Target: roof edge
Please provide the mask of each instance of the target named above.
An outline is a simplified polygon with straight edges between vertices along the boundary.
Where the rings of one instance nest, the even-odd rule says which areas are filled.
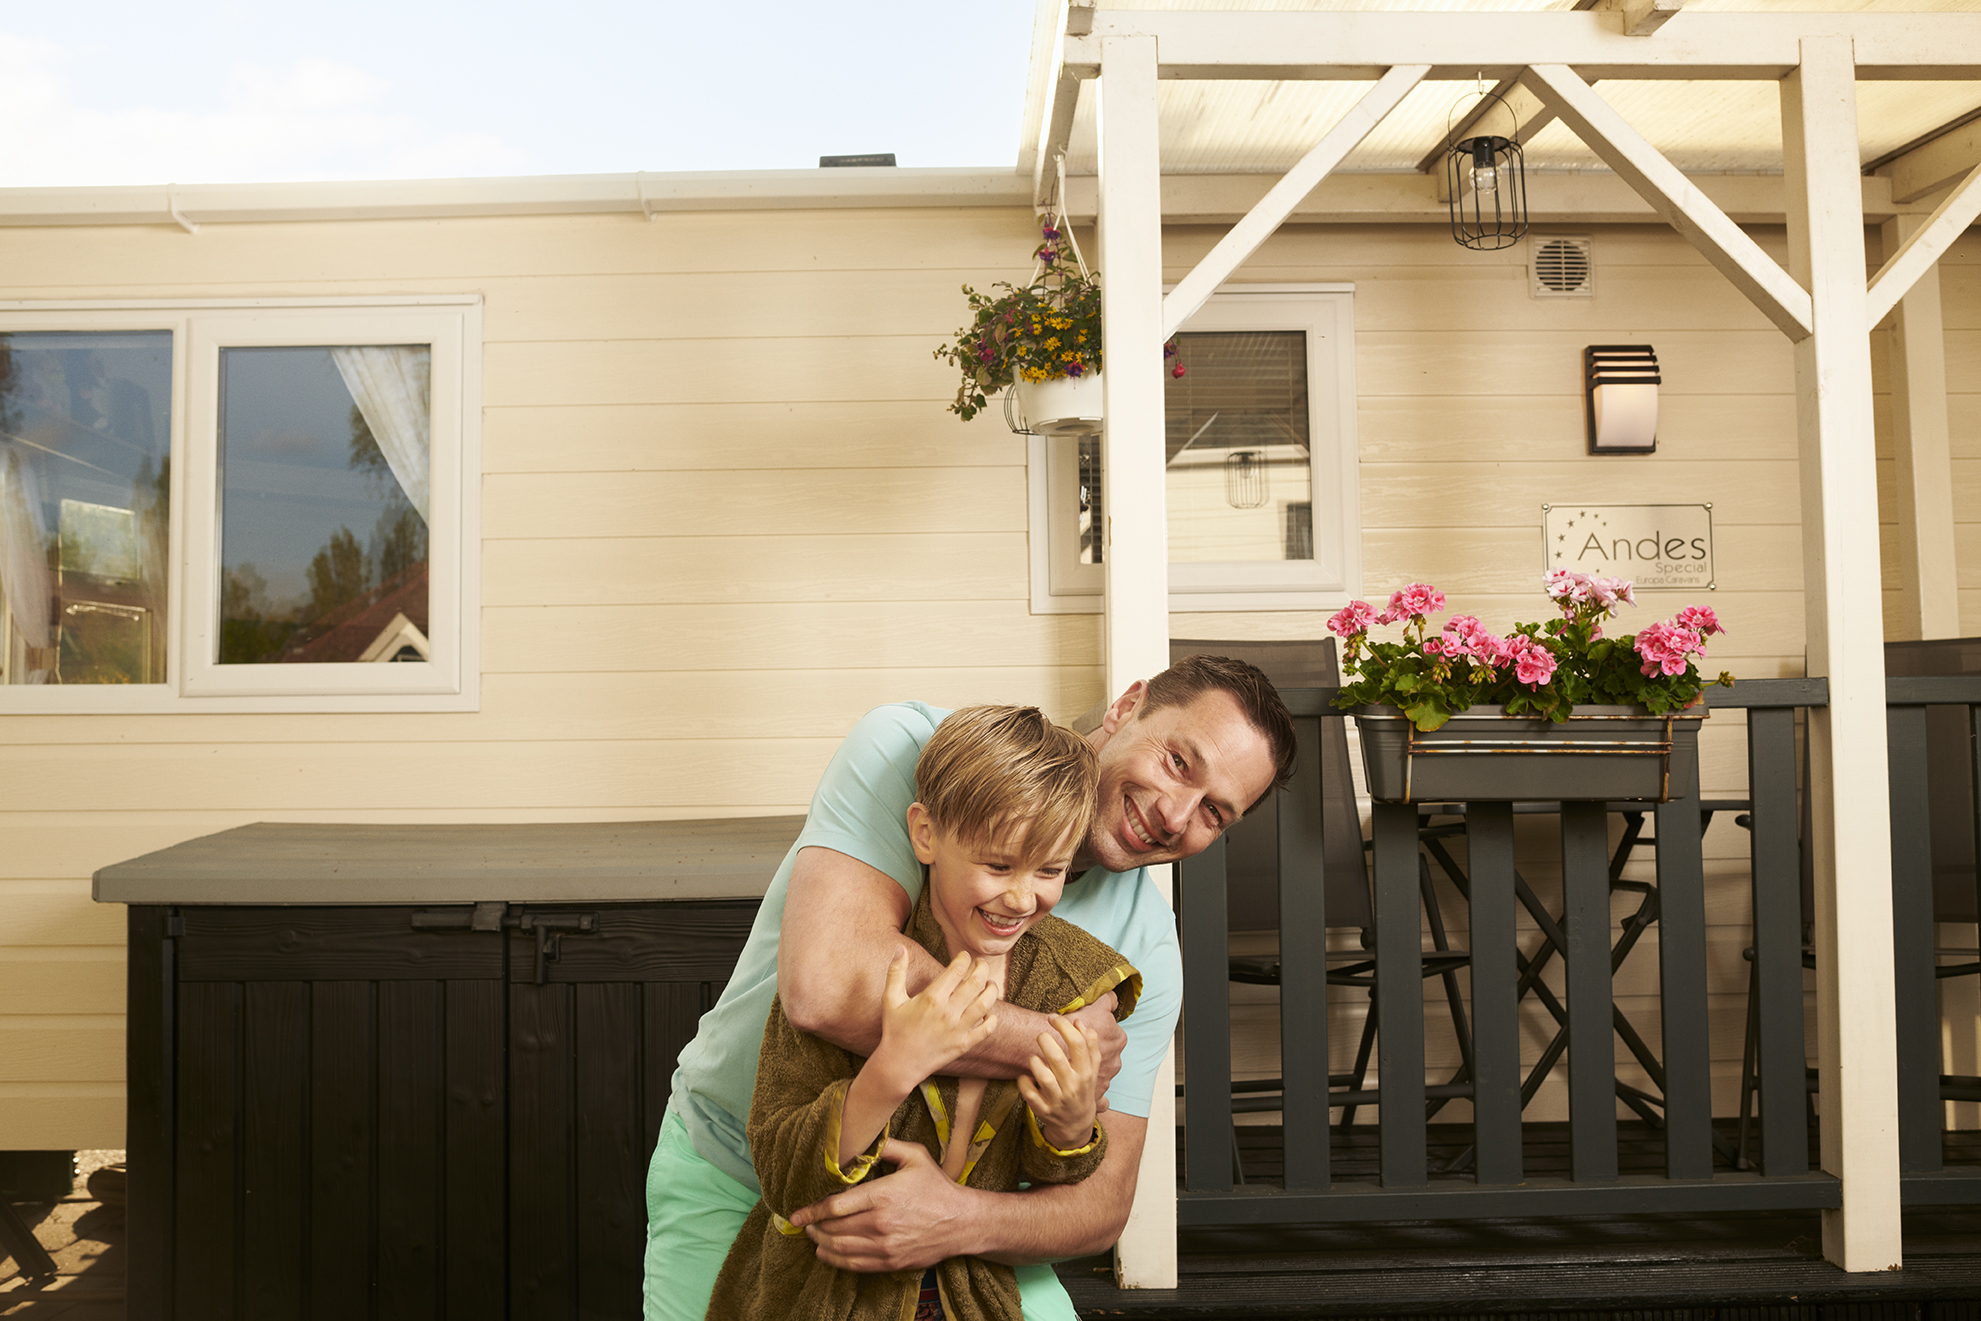
[[[0,226],[179,225],[192,232],[201,224],[608,213],[658,214],[685,211],[898,207],[1031,206],[1031,180],[1010,168],[873,168],[854,168],[530,176],[415,180],[20,188],[0,188]]]

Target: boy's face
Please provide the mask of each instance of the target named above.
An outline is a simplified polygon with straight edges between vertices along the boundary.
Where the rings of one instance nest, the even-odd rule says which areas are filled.
[[[948,831],[938,830],[919,802],[909,808],[910,836],[918,859],[929,867],[931,910],[947,940],[951,956],[966,951],[984,958],[1000,958],[1009,952],[1023,932],[1051,911],[1061,896],[1077,841],[1071,837],[1060,842],[1048,859],[1025,859],[999,839],[1005,832],[990,830],[983,844],[967,844]]]

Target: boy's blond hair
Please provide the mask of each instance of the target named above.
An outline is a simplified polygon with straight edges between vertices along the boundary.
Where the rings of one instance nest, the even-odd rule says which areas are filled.
[[[995,836],[1017,849],[1019,862],[1034,863],[1047,859],[1070,838],[1074,852],[1084,845],[1095,811],[1099,774],[1097,756],[1080,735],[1051,723],[1036,707],[980,705],[957,710],[943,720],[921,754],[916,767],[917,797],[937,829],[972,846],[984,846]]]

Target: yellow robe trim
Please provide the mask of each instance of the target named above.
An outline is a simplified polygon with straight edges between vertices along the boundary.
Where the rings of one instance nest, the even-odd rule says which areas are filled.
[[[1066,1158],[1076,1157],[1091,1152],[1101,1139],[1101,1131],[1097,1122],[1088,1141],[1084,1146],[1063,1150],[1055,1146],[1044,1135],[1035,1114],[1027,1107],[1025,1112],[1030,1132],[1035,1142],[1040,1146],[1057,1157]]]
[[[1111,990],[1116,994],[1119,1007],[1117,1018],[1125,1017],[1139,998],[1142,986],[1142,975],[1130,965],[1124,963],[1114,967],[1092,983],[1059,1011],[1062,1015],[1074,1013]]]

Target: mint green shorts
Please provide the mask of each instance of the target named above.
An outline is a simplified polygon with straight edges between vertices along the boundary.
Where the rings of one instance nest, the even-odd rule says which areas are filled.
[[[730,1248],[758,1197],[755,1192],[717,1169],[694,1150],[679,1116],[667,1113],[650,1166],[646,1188],[649,1223],[644,1276],[644,1321],[704,1321],[715,1280]],[[1016,1267],[1025,1321],[1076,1321],[1072,1304],[1049,1264]]]

